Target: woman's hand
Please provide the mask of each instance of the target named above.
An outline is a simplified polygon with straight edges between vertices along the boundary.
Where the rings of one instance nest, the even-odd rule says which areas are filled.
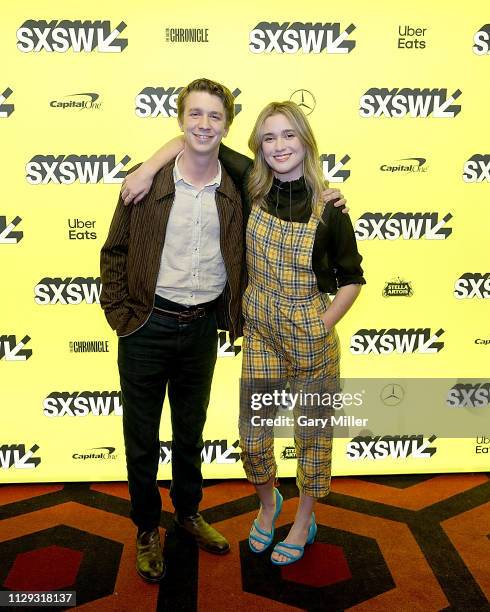
[[[135,204],[142,200],[148,193],[152,184],[153,177],[144,171],[145,170],[141,167],[128,175],[127,175],[122,184],[121,189],[121,196],[125,206],[129,205],[133,200]]]
[[[334,202],[334,207],[343,207],[341,212],[347,214],[350,209],[346,205],[346,200],[343,196],[339,189],[335,188],[329,188],[322,192],[323,203],[327,203],[338,199],[338,201]]]
[[[329,333],[334,326],[334,324],[331,320],[331,317],[328,316],[328,309],[327,311],[323,313],[320,317],[328,333]]]

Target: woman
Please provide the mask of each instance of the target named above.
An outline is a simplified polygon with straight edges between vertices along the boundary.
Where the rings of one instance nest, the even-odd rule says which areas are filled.
[[[282,507],[282,497],[274,486],[277,470],[274,454],[272,417],[277,413],[278,406],[252,407],[251,398],[289,384],[292,392],[316,392],[318,397],[338,390],[339,370],[339,342],[334,326],[353,304],[364,282],[351,221],[340,210],[323,202],[322,194],[325,184],[317,147],[310,125],[300,108],[292,102],[268,104],[259,115],[248,143],[255,157],[248,181],[248,193],[251,209],[247,230],[246,242],[249,283],[243,301],[245,322],[243,343],[242,394],[239,425],[243,464],[247,477],[254,485],[261,502],[259,513],[251,528],[249,539],[250,550],[259,553],[270,547],[274,534],[274,525]],[[302,406],[296,401],[293,419],[298,466],[297,477],[300,499],[294,522],[287,537],[276,545],[271,556],[273,564],[284,565],[293,563],[302,557],[306,543],[312,543],[317,532],[313,510],[316,499],[329,494],[332,440],[330,429],[323,424],[330,411],[318,400],[312,405]],[[233,178],[237,160],[226,148],[219,157]],[[327,293],[337,293],[331,304]]]
[[[292,392],[315,392],[316,403],[300,406],[297,401],[293,413],[296,453],[298,459],[297,484],[300,491],[300,500],[294,523],[286,539],[275,546],[271,559],[274,564],[285,565],[296,561],[303,555],[305,543],[311,543],[317,533],[313,509],[315,500],[328,494],[330,486],[331,449],[332,445],[331,432],[324,419],[330,413],[319,400],[321,394],[327,397],[338,390],[339,372],[339,342],[334,326],[354,302],[364,281],[351,221],[336,208],[323,204],[321,194],[325,184],[317,147],[310,125],[300,108],[292,102],[268,104],[259,115],[249,140],[249,146],[255,157],[249,181],[249,192],[252,208],[247,228],[246,247],[249,282],[243,301],[245,322],[243,348],[242,380],[248,391],[241,396],[247,399],[260,388],[281,388],[288,381]],[[247,476],[255,486],[261,501],[261,509],[251,531],[249,542],[253,552],[260,552],[271,544],[282,499],[274,484],[276,472],[273,444],[273,426],[267,424],[277,411],[277,406],[261,408],[260,414],[264,421],[253,417],[249,401],[241,401],[240,432],[243,463]],[[326,293],[338,291],[331,304]]]

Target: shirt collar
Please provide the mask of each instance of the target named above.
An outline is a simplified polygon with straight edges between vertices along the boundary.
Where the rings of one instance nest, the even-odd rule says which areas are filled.
[[[192,187],[195,186],[186,181],[182,175],[178,166],[178,163],[182,156],[183,152],[182,150],[175,159],[175,163],[173,169],[173,174],[174,184],[176,185],[181,181],[186,184]],[[204,187],[213,186],[219,187],[221,183],[222,177],[222,171],[220,162],[218,159],[218,169],[217,173],[214,178],[209,181]]]

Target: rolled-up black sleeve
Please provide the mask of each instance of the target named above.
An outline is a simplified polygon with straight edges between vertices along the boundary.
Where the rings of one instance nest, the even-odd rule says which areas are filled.
[[[357,248],[357,244],[353,226],[349,215],[342,213],[340,209],[330,204],[325,207],[327,228],[325,245],[328,256],[329,266],[335,273],[338,288],[351,284],[366,284],[363,274],[363,270],[361,266],[362,258]]]

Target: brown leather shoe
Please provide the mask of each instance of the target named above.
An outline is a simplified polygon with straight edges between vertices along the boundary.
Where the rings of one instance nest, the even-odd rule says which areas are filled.
[[[194,538],[199,547],[208,552],[215,554],[224,554],[230,551],[230,546],[227,540],[213,527],[206,522],[199,513],[179,520],[176,514],[174,520],[177,526],[184,530]]]
[[[136,568],[139,575],[145,580],[151,582],[158,582],[164,577],[166,568],[164,564],[162,546],[158,527],[150,531],[144,531],[137,538],[137,549]]]

